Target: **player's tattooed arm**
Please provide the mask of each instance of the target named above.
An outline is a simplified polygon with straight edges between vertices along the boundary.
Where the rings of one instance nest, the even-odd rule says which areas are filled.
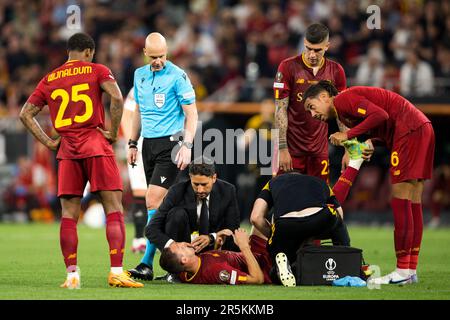
[[[289,99],[289,97],[287,97],[283,99],[275,99],[276,112],[275,113],[275,128],[279,130],[279,149],[287,149],[287,135],[288,119],[287,110]]]
[[[98,128],[109,142],[114,143],[117,139],[118,131],[123,111],[123,106],[124,104],[122,95],[120,89],[115,81],[106,81],[101,84],[102,89],[108,94],[110,95],[111,99],[110,109],[111,121],[111,128],[109,131]]]
[[[56,150],[57,149],[61,139],[61,137],[57,137],[56,139],[51,139],[44,131],[35,118],[41,110],[41,108],[33,104],[26,102],[22,108],[19,117],[22,122],[27,129],[32,133],[35,138],[47,147],[52,150]]]

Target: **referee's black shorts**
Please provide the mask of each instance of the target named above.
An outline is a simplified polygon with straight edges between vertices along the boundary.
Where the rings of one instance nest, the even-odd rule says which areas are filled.
[[[142,155],[145,174],[147,185],[150,184],[160,186],[167,189],[175,182],[179,171],[176,164],[172,160],[172,154],[174,161],[176,155],[180,148],[177,141],[170,141],[170,136],[155,138],[143,138]]]
[[[297,251],[304,242],[311,238],[316,237],[324,233],[328,232],[334,227],[338,220],[336,211],[332,212],[327,207],[314,214],[306,217],[297,217],[277,218],[274,223],[272,229],[272,234],[268,241],[268,250],[273,260],[278,252],[284,252],[287,256],[290,263],[296,262],[296,255]]]

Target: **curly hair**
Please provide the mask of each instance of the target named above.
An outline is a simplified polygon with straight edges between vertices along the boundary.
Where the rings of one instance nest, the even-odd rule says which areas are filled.
[[[95,48],[95,43],[91,36],[87,34],[83,33],[76,33],[69,38],[67,42],[67,50],[72,51],[76,51],[81,52],[85,50],[85,49],[89,49],[94,50]]]

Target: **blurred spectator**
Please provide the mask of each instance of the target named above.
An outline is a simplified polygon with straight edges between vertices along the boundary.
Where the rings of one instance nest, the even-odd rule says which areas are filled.
[[[21,68],[37,65],[38,78],[42,76],[45,70],[64,62],[64,40],[77,30],[67,29],[67,7],[72,4],[78,4],[81,10],[81,29],[93,35],[98,44],[96,61],[112,66],[122,91],[127,91],[131,86],[133,70],[143,64],[141,44],[144,36],[150,31],[162,31],[168,35],[170,59],[184,68],[197,70],[200,82],[204,84],[209,95],[226,85],[235,75],[244,76],[250,63],[255,62],[258,68],[258,77],[271,79],[280,60],[301,51],[300,45],[305,28],[311,22],[320,20],[328,24],[330,35],[329,57],[343,64],[350,79],[367,68],[368,61],[359,66],[359,56],[369,56],[369,44],[376,40],[383,44],[382,52],[387,62],[394,60],[399,68],[405,61],[410,48],[418,49],[420,59],[433,63],[435,59],[447,55],[443,50],[450,47],[450,1],[378,1],[382,11],[381,29],[368,29],[366,25],[368,1],[319,0],[315,1],[286,0],[281,2],[245,0],[229,1],[199,1],[181,2],[169,0],[114,1],[30,0],[5,1],[0,2],[0,108],[8,107],[8,112],[16,113],[15,109],[20,107],[26,86],[9,83],[9,79],[24,79],[17,74]],[[447,84],[448,74],[436,68],[436,73],[445,80],[436,82],[439,86]],[[384,74],[394,70],[389,64]],[[233,97],[249,96],[237,92]],[[237,90],[247,90],[235,84]],[[436,93],[445,93],[445,89]]]
[[[383,83],[384,77],[384,69],[383,65],[384,59],[384,55],[382,49],[378,46],[374,46],[369,49],[367,55],[362,59],[356,72],[356,78],[355,85],[370,86],[381,87]]]
[[[400,70],[400,93],[404,96],[408,97],[415,96],[428,96],[434,94],[434,75],[430,64],[420,59],[417,52],[414,50],[409,50],[407,53],[406,62],[402,66]]]
[[[401,62],[405,61],[408,49],[413,36],[413,32],[415,23],[415,18],[410,14],[405,14],[401,19],[399,26],[395,29],[392,40],[390,46],[393,51],[395,60],[401,63]]]
[[[337,62],[342,64],[344,60],[344,56],[345,36],[342,30],[342,23],[340,17],[336,15],[332,15],[328,21],[328,27],[330,31],[330,39],[329,37],[330,45],[327,54],[328,58],[336,61]]]
[[[443,46],[438,49],[437,58],[437,62],[435,70],[436,70],[436,76],[441,83],[440,88],[441,88],[440,95],[449,97],[450,93],[450,47],[445,47]]]
[[[384,75],[381,86],[382,87],[389,90],[393,91],[397,93],[400,93],[400,84],[399,86],[400,78],[400,71],[395,64],[396,63],[389,62],[385,64],[384,69]]]

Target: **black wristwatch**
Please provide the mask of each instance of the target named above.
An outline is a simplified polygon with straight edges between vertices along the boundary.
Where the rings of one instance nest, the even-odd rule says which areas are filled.
[[[129,138],[128,144],[129,148],[133,148],[137,149],[137,146],[138,142],[134,140],[130,139]]]
[[[213,245],[215,243],[215,239],[213,234],[210,233],[209,235],[209,239],[210,239],[209,245]]]
[[[183,141],[182,146],[184,146],[188,149],[192,149],[193,147],[193,143],[185,141]]]

